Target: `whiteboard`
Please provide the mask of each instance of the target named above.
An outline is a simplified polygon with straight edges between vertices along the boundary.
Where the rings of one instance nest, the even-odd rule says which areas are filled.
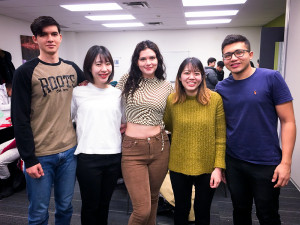
[[[164,62],[166,66],[166,71],[167,77],[166,79],[172,82],[175,82],[177,73],[180,65],[185,58],[189,57],[190,52],[188,51],[171,51],[169,52],[162,52],[163,58],[164,58]]]

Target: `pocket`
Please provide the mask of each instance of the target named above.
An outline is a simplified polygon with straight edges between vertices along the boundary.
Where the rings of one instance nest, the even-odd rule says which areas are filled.
[[[131,148],[135,145],[135,141],[131,140],[123,140],[122,144],[122,148]]]
[[[122,143],[122,156],[140,156],[145,154],[145,151],[146,147],[143,142],[138,141],[134,140],[124,140]]]

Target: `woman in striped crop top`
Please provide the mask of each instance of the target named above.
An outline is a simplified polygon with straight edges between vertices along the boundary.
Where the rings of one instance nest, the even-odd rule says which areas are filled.
[[[129,73],[124,75],[118,83],[117,88],[121,89],[124,102],[125,111],[127,122],[127,127],[122,144],[122,169],[123,177],[133,205],[133,212],[129,220],[129,225],[155,225],[159,191],[166,174],[168,165],[170,144],[167,136],[163,128],[163,118],[167,97],[172,91],[171,83],[165,80],[165,67],[163,62],[163,58],[156,44],[148,40],[137,44],[133,54]]]

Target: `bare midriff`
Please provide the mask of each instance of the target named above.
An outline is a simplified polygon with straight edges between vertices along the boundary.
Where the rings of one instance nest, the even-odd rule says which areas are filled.
[[[156,126],[150,126],[138,124],[136,124],[128,122],[125,134],[130,137],[138,138],[142,139],[143,138],[147,138],[153,136],[157,134],[161,131],[161,129],[160,125]]]

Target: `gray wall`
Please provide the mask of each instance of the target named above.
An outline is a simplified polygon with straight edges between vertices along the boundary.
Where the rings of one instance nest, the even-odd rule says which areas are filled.
[[[296,119],[296,123],[299,130],[300,127],[300,91],[299,87],[300,83],[300,77],[298,65],[300,61],[300,44],[299,46],[300,38],[300,0],[287,0],[287,13],[286,13],[288,25],[286,26],[287,30],[286,34],[287,42],[285,66],[285,79],[292,93],[294,100],[294,108]],[[300,154],[299,150],[300,146],[300,136],[298,131],[296,143],[293,156],[292,171],[292,179],[299,189],[300,185]]]

